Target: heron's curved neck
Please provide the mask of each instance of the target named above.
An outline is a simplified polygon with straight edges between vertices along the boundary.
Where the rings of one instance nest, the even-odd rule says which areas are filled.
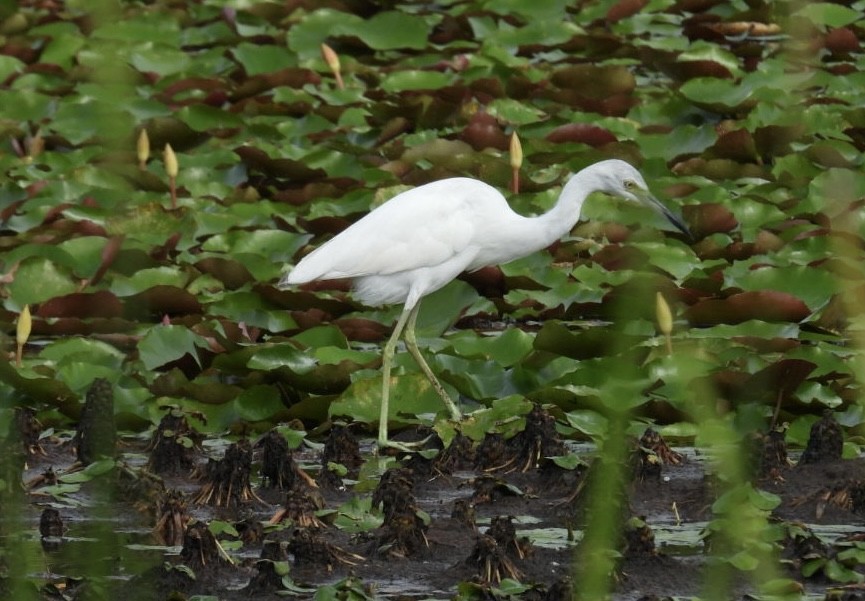
[[[545,238],[544,247],[551,244],[565,235],[572,229],[579,219],[582,207],[588,195],[602,188],[591,171],[582,170],[571,177],[563,188],[555,205],[548,212],[533,219],[540,230],[538,234]]]
[[[494,233],[479,250],[473,262],[469,264],[469,270],[507,262],[545,248],[562,237],[570,231],[579,219],[583,203],[591,192],[602,189],[601,183],[592,171],[583,170],[572,177],[564,187],[554,207],[544,214],[534,217],[526,217],[512,211],[499,215],[494,227],[491,228]]]

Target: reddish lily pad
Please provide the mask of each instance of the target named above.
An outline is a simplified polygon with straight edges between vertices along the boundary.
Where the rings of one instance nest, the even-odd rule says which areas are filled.
[[[724,299],[708,299],[699,301],[686,309],[685,316],[692,325],[705,326],[723,323],[734,324],[754,319],[758,320],[780,322],[799,322],[810,315],[811,311],[803,301],[788,293],[768,290],[764,291],[751,291],[734,294]]]
[[[199,314],[203,313],[203,307],[197,298],[187,290],[168,285],[159,285],[150,288],[140,293],[128,297],[124,300],[126,316],[144,316],[149,315],[153,318],[161,319],[165,315],[178,315]]]
[[[713,234],[730,232],[738,227],[738,222],[732,212],[724,205],[717,203],[706,203],[698,205],[686,205],[682,207],[683,216],[695,238],[700,239]]]
[[[601,147],[618,141],[615,135],[608,130],[602,127],[584,123],[570,123],[558,127],[547,134],[546,139],[549,141],[557,144],[562,143],[580,143],[595,147]]]
[[[111,318],[120,317],[123,312],[123,306],[120,300],[112,293],[108,291],[103,290],[90,293],[75,293],[55,297],[41,304],[36,312],[37,317],[46,318],[76,317],[83,318]]]
[[[238,261],[216,257],[206,257],[195,263],[195,267],[204,273],[211,274],[223,283],[228,289],[236,289],[248,283],[255,281],[254,277],[244,265]]]

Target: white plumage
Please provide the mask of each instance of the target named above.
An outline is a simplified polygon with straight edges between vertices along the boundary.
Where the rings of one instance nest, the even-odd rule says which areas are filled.
[[[503,195],[490,185],[474,179],[459,177],[433,182],[397,195],[303,258],[277,285],[283,287],[319,280],[352,278],[356,298],[369,305],[403,303],[404,309],[384,350],[382,408],[379,430],[379,445],[388,444],[386,425],[391,362],[396,343],[405,327],[407,347],[457,420],[461,413],[424,361],[416,345],[414,329],[420,299],[444,286],[462,272],[511,261],[546,247],[571,230],[579,218],[583,203],[590,193],[600,191],[648,206],[662,213],[680,230],[687,233],[685,225],[650,194],[640,173],[626,162],[613,159],[593,164],[574,175],[564,187],[556,204],[550,211],[537,217],[524,217],[511,210]]]

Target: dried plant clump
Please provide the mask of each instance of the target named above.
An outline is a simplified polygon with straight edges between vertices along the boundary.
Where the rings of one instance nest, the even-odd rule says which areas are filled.
[[[414,555],[421,550],[428,548],[426,533],[428,525],[422,517],[413,493],[413,484],[411,471],[405,468],[393,468],[384,473],[373,495],[372,502],[373,507],[381,506],[384,517],[381,532],[376,541],[376,554],[402,558]]]
[[[245,588],[250,596],[282,590],[284,571],[280,568],[280,564],[287,564],[289,559],[286,544],[278,541],[268,540],[263,543],[260,559],[255,562],[256,573]]]
[[[98,378],[93,381],[87,392],[76,434],[75,441],[78,461],[85,466],[102,457],[113,457],[115,453],[117,431],[114,416],[114,398],[112,386],[106,379]]]
[[[638,557],[653,556],[657,554],[655,543],[654,533],[645,521],[644,517],[633,517],[625,523],[623,534],[623,542],[624,546],[623,553],[626,557]]]
[[[507,442],[515,454],[512,466],[504,466],[510,471],[517,470],[524,473],[539,467],[545,458],[564,455],[566,450],[555,428],[555,419],[540,404],[534,404],[531,411],[527,414],[525,428]]]
[[[45,449],[41,446],[40,436],[43,429],[42,425],[36,417],[36,411],[29,407],[15,407],[15,421],[17,428],[17,434],[20,438],[23,450],[28,457],[33,456],[46,456]]]
[[[260,543],[264,537],[264,527],[261,521],[252,517],[251,516],[234,523],[234,527],[238,534],[238,536],[245,546],[256,545]]]
[[[40,522],[39,526],[41,546],[45,552],[52,552],[57,551],[60,547],[65,527],[62,519],[58,510],[54,508],[45,508],[40,515]]]
[[[555,419],[539,405],[535,404],[526,417],[526,423],[524,429],[508,440],[498,433],[488,433],[477,449],[475,461],[478,468],[488,472],[499,471],[506,473],[517,471],[524,473],[542,466],[545,458],[564,455],[566,450],[555,428]]]
[[[532,552],[533,548],[530,540],[526,537],[517,537],[516,533],[516,529],[513,523],[513,518],[509,516],[497,516],[491,519],[490,527],[486,533],[494,538],[498,544],[499,548],[503,549],[512,557],[518,559],[523,559]]]
[[[474,491],[470,501],[475,505],[487,504],[495,502],[498,499],[511,496],[522,496],[523,492],[516,487],[510,484],[504,480],[490,475],[482,475],[473,480]]]
[[[640,446],[655,454],[659,458],[663,464],[670,465],[679,465],[683,462],[684,458],[681,454],[671,449],[659,432],[651,428],[647,428],[640,440]]]
[[[153,534],[159,544],[167,546],[177,546],[183,544],[186,528],[189,518],[187,510],[188,504],[184,495],[178,490],[172,489],[167,491],[160,502],[158,516],[153,530]]]
[[[154,517],[158,516],[160,504],[166,493],[165,483],[161,478],[145,469],[135,469],[124,463],[120,462],[115,469],[117,480],[116,490],[120,498],[133,505],[136,510]]]
[[[588,464],[577,458],[577,463],[572,467],[565,467],[554,461],[544,461],[541,465],[538,471],[540,482],[540,486],[549,491],[572,491],[584,477],[588,468]]]
[[[475,458],[476,467],[481,470],[486,471],[496,471],[501,470],[512,463],[514,459],[508,455],[509,449],[507,444],[503,435],[498,433],[487,433],[476,449]]]
[[[475,453],[472,441],[462,433],[458,432],[451,441],[450,445],[439,454],[434,461],[434,466],[435,470],[442,474],[453,474],[455,471],[471,469],[475,464]]]
[[[788,457],[785,436],[785,428],[778,428],[765,433],[756,432],[751,435],[749,454],[748,458],[751,462],[756,476],[760,478],[769,478],[780,482],[784,479],[782,474],[783,470],[791,466],[791,462]]]
[[[806,501],[812,499],[816,501],[815,516],[817,520],[821,520],[828,506],[832,506],[859,514],[865,514],[865,480],[848,480],[830,488],[821,489],[812,495],[795,500],[794,506],[800,505]]]
[[[402,512],[395,514],[383,523],[380,534],[376,542],[376,555],[400,558],[410,557],[429,547],[426,532],[429,527],[421,516],[417,507],[413,505],[405,508]]]
[[[477,530],[475,506],[470,499],[460,498],[454,501],[453,508],[451,514],[451,518],[469,527],[473,530]]]
[[[262,449],[262,472],[272,485],[287,489],[285,504],[270,519],[270,524],[276,524],[290,519],[296,527],[306,529],[317,529],[326,527],[325,523],[315,514],[326,506],[318,484],[300,468],[293,459],[283,437],[274,431],[263,438],[259,445]]]
[[[59,510],[48,507],[43,510],[40,516],[39,530],[41,538],[58,538],[62,537],[65,531],[65,527],[61,516]]]
[[[325,528],[326,524],[315,513],[326,506],[319,489],[302,482],[297,482],[294,488],[288,492],[284,506],[273,515],[269,521],[273,525],[290,519],[296,527],[306,529],[316,529]]]
[[[544,601],[570,601],[574,598],[573,589],[573,584],[569,576],[564,576],[557,580],[548,588]]]
[[[298,566],[305,565],[315,565],[324,566],[329,573],[336,565],[347,565],[354,566],[366,559],[362,556],[346,551],[326,541],[315,532],[305,528],[297,528],[288,543],[288,549],[294,558],[294,564]]]
[[[509,555],[497,542],[491,535],[482,534],[477,538],[475,546],[469,556],[463,563],[476,569],[477,578],[482,584],[499,583],[505,578],[519,580],[524,576]]]
[[[252,457],[252,449],[248,440],[242,440],[227,447],[223,460],[210,460],[204,469],[203,484],[193,499],[193,503],[200,505],[209,505],[217,507],[236,507],[252,501],[264,503],[251,488],[250,480]]]
[[[191,428],[185,416],[181,411],[172,408],[160,421],[147,447],[149,453],[148,468],[157,474],[176,474],[187,473],[193,468],[195,451],[200,445],[202,438],[201,434]]]
[[[639,445],[632,454],[631,461],[633,468],[634,478],[639,482],[651,481],[656,483],[660,482],[663,469],[663,462],[657,454],[644,446]]]
[[[300,487],[299,481],[311,487],[317,487],[313,479],[304,472],[296,463],[285,439],[279,432],[272,430],[263,436],[256,445],[261,451],[261,470],[264,485],[282,490],[292,490]]]
[[[782,549],[781,556],[784,560],[789,561],[797,572],[801,570],[803,564],[818,558],[828,558],[830,554],[829,546],[823,541],[809,528],[803,524],[799,523],[789,525],[786,529],[785,538],[781,541]]]
[[[386,522],[397,514],[404,513],[408,507],[415,505],[413,490],[414,485],[411,472],[404,468],[393,468],[386,471],[382,476],[372,496],[372,507],[381,507]]]
[[[648,429],[639,440],[634,440],[633,449],[630,456],[630,467],[632,471],[634,479],[638,482],[660,482],[664,463],[662,458],[649,446],[644,445],[644,441],[651,442],[651,440],[647,440],[650,431],[654,433],[654,430]]]
[[[461,433],[457,433],[446,448],[438,433],[432,432],[424,446],[424,451],[439,451],[434,456],[427,453],[416,453],[410,456],[404,465],[411,469],[416,479],[423,478],[429,478],[452,474],[459,470],[472,470],[475,465],[475,455],[472,441]]]
[[[209,529],[206,523],[197,521],[188,526],[184,532],[182,549],[180,555],[182,562],[188,567],[195,571],[207,568],[218,568],[233,567],[234,564]]]
[[[349,428],[336,423],[331,429],[325,443],[322,455],[322,468],[319,474],[319,481],[322,486],[326,486],[332,489],[339,489],[343,487],[342,477],[330,466],[342,466],[345,471],[344,477],[354,480],[358,477],[359,469],[363,462],[358,441]]]
[[[44,486],[52,486],[59,483],[59,475],[54,471],[53,466],[48,466],[37,476],[27,481],[24,488],[28,490],[32,490]],[[21,452],[22,468],[23,470],[23,452]],[[10,478],[6,481],[13,482],[16,481]],[[14,476],[17,478],[20,477],[20,472]],[[6,462],[11,464],[8,459],[8,454]]]
[[[841,427],[830,410],[827,410],[821,419],[814,423],[811,428],[808,441],[799,462],[800,465],[833,462],[841,459],[843,448],[843,432]]]

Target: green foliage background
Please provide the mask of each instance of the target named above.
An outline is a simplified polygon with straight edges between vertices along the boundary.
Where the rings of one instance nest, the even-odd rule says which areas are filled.
[[[44,424],[67,427],[77,419],[84,391],[97,376],[114,384],[118,417],[126,430],[147,430],[170,404],[208,416],[201,429],[221,433],[242,423],[260,429],[296,417],[312,428],[332,414],[373,422],[377,415],[377,346],[398,310],[362,308],[341,288],[276,291],[274,282],[299,256],[401,189],[451,175],[473,175],[505,190],[509,183],[508,136],[517,131],[523,146],[522,189],[509,200],[524,215],[548,208],[567,174],[602,158],[620,157],[639,165],[654,191],[690,223],[695,240],[675,236],[647,214],[600,198],[590,201],[572,235],[552,249],[447,287],[426,301],[420,322],[433,367],[451,390],[484,407],[512,396],[553,404],[566,435],[603,439],[604,425],[623,411],[666,424],[665,433],[725,448],[751,427],[766,427],[779,397],[790,441],[802,443],[824,408],[834,408],[851,444],[860,442],[863,279],[865,85],[861,47],[864,2],[662,0],[407,2],[70,2],[0,2],[0,320],[12,349],[16,316],[27,303],[34,312],[34,332],[21,370],[1,359],[0,394],[7,423],[16,404],[36,407]],[[400,357],[393,419],[429,422],[440,404],[409,358]],[[655,293],[661,291],[678,316],[670,358],[654,324]],[[169,142],[180,160],[178,208],[172,209],[161,154]],[[338,52],[346,87],[339,90],[321,55],[322,42]],[[138,167],[135,139],[146,128],[153,152],[144,169]]]

